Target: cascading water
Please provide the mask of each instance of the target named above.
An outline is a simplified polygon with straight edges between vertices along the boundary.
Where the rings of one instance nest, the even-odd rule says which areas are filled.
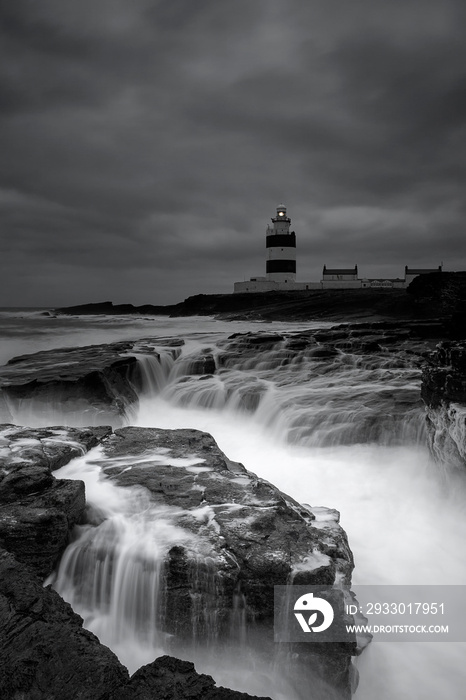
[[[125,471],[138,467],[150,466],[159,461],[174,468],[182,466],[196,473],[203,471],[202,459],[175,459],[168,456],[165,450],[147,452],[142,458],[129,455],[123,458],[111,459],[102,455],[102,448],[95,448],[87,454],[74,460],[56,472],[57,478],[79,478],[85,480],[87,499],[87,523],[75,529],[75,537],[62,557],[57,573],[48,580],[84,619],[86,627],[97,635],[102,642],[112,648],[131,672],[160,655],[168,653],[193,660],[202,670],[220,677],[223,683],[254,693],[274,692],[276,700],[305,700],[307,693],[293,688],[286,677],[286,669],[254,648],[246,622],[245,599],[238,587],[233,594],[226,636],[219,637],[220,618],[226,614],[222,603],[222,583],[209,552],[195,534],[177,524],[187,517],[186,510],[157,504],[143,487],[120,487],[105,476],[105,472],[114,468]],[[167,633],[166,604],[167,587],[165,565],[167,554],[180,546],[190,554],[189,573],[191,597],[190,634],[182,636]],[[201,521],[208,517],[208,508],[202,507],[190,513]],[[175,610],[175,618],[183,615],[182,611]]]
[[[424,412],[419,396],[419,370],[400,357],[388,357],[356,356],[337,351],[330,359],[313,349],[299,353],[287,348],[285,342],[277,341],[271,348],[251,349],[246,346],[241,353],[224,351],[220,346],[216,348],[217,369],[213,375],[197,370],[205,353],[200,345],[191,355],[183,352],[169,368],[163,354],[141,357],[144,381],[142,389],[142,397],[161,396],[169,403],[188,408],[199,408],[250,414],[255,422],[285,437],[288,442],[312,447],[375,442],[379,444],[419,444],[424,438]]]
[[[420,369],[400,352],[355,354],[343,348],[331,354],[317,346],[300,352],[299,341],[278,340],[246,351],[237,349],[225,337],[233,328],[207,319],[201,334],[199,321],[164,321],[159,333],[179,333],[188,340],[176,358],[163,343],[150,355],[141,350],[140,361],[143,378],[139,406],[128,420],[140,426],[167,428],[192,427],[212,433],[226,455],[267,479],[299,501],[338,509],[357,563],[352,579],[359,584],[464,584],[466,569],[461,553],[466,536],[465,489],[461,474],[440,475],[429,459],[424,440],[424,412],[419,400]],[[89,524],[82,528],[63,559],[55,585],[85,618],[87,623],[133,670],[171,646],[157,622],[163,605],[163,559],[168,548],[187,534],[179,532],[176,511],[154,513],[144,500],[143,489],[122,489],[99,476],[105,467],[98,454],[91,454],[63,469],[62,476],[84,478],[90,507]],[[463,697],[465,644],[373,643],[358,661],[361,677],[355,700],[401,700],[414,698],[459,700]],[[239,647],[250,633],[245,616],[241,591],[236,591],[231,622],[231,646],[210,661],[204,653],[188,652],[199,670],[211,673],[218,683],[237,688],[238,677],[249,676],[243,687],[250,692],[288,700],[309,697],[305,681],[298,679],[294,687],[281,687],[278,679],[265,680],[271,669],[247,652],[245,660]],[[215,599],[215,573],[205,579],[205,587]],[[216,371],[208,374],[208,355],[215,357]],[[287,330],[285,324],[272,324],[271,331]],[[241,672],[232,665],[232,657],[242,661]],[[250,330],[250,324],[236,327],[239,331]],[[147,606],[136,601],[142,594]],[[214,616],[206,621],[215,628]],[[83,572],[93,570],[90,580]],[[156,625],[144,624],[151,617]]]
[[[117,652],[131,670],[136,670],[143,663],[149,662],[167,648],[167,642],[160,630],[163,608],[160,597],[163,590],[164,560],[170,547],[176,544],[194,544],[194,537],[186,530],[176,525],[178,509],[153,504],[145,488],[120,488],[107,478],[102,478],[102,470],[115,466],[116,460],[121,468],[130,468],[145,461],[133,459],[108,460],[103,457],[100,448],[96,448],[88,454],[71,462],[56,473],[59,478],[79,478],[85,480],[87,499],[87,524],[77,529],[76,536],[62,558],[54,584],[66,600],[85,617],[87,627]],[[158,455],[150,455],[151,464]]]

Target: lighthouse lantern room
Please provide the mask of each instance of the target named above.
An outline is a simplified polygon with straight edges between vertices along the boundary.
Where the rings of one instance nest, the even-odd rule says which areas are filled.
[[[273,226],[268,225],[266,233],[266,274],[267,280],[282,283],[294,283],[296,279],[296,236],[294,231],[290,231],[291,220],[287,215],[286,207],[281,203],[276,210],[276,216],[272,218]]]

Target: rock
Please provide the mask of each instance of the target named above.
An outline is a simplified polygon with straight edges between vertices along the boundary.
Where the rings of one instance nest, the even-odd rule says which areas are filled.
[[[70,531],[82,518],[85,507],[84,483],[80,481],[57,480],[53,477],[52,472],[97,444],[112,429],[108,428],[80,430],[69,428],[32,429],[9,425],[1,425],[0,433],[0,545],[14,553],[19,561],[29,566],[40,576],[45,577],[50,574],[68,543]]]
[[[448,332],[447,337],[461,339],[466,338],[466,326],[464,319],[466,312],[466,272],[439,272],[421,275],[413,279],[407,289],[408,294],[413,298],[420,313],[426,313],[445,316]]]
[[[111,651],[102,645],[93,634],[82,628],[82,620],[60,596],[49,587],[44,588],[27,567],[19,563],[11,553],[0,549],[0,696],[4,700],[18,700],[23,697],[32,700],[43,700],[67,698],[79,700],[107,700],[110,693],[128,680],[128,673]]]
[[[246,332],[248,333],[236,333],[223,340],[218,343],[218,348],[220,348],[220,352],[217,357],[217,362],[220,367],[231,368],[241,364],[246,357],[256,357],[258,362],[263,362],[263,356],[269,357],[271,351],[274,350],[274,356],[272,361],[267,360],[267,369],[272,369],[280,366],[284,360],[288,360],[294,355],[291,350],[283,348],[283,344],[284,336],[276,334]]]
[[[109,700],[167,700],[197,699],[202,700],[255,700],[250,695],[224,688],[217,688],[211,676],[196,673],[193,663],[168,656],[162,656],[153,662],[142,667],[132,676],[130,682],[121,690],[116,692]],[[259,698],[253,697],[257,700],[270,700],[270,698]]]
[[[466,468],[466,343],[446,341],[439,344],[436,351],[429,359],[429,364],[423,369],[421,394],[426,406],[426,417],[427,431],[430,449],[437,462],[456,467]]]
[[[103,437],[111,433],[112,429],[108,426],[80,429],[69,427],[30,428],[9,424],[0,424],[0,457],[2,469],[7,471],[15,469],[20,465],[30,464],[37,467],[45,467],[53,472],[69,462],[72,458],[80,456],[100,443]]]
[[[69,422],[76,426],[101,425],[109,422],[114,428],[120,425],[127,419],[130,409],[138,404],[140,394],[152,381],[140,359],[171,363],[179,358],[184,340],[177,338],[144,338],[140,340],[74,348],[64,348],[41,352],[14,358],[0,369],[0,419],[6,422],[30,422],[43,414],[46,419],[66,416]],[[184,358],[180,361],[180,370],[187,375],[204,375],[214,373],[216,369],[215,360],[210,349],[200,355]]]
[[[6,503],[14,501],[32,493],[36,493],[52,486],[54,480],[48,468],[26,464],[20,468],[16,468],[7,473],[0,481],[0,503]]]
[[[338,349],[335,348],[329,345],[324,345],[319,347],[313,348],[310,352],[310,356],[314,359],[324,360],[336,357],[339,353]]]
[[[12,554],[0,549],[0,695],[3,700],[63,700],[154,700],[255,700],[249,695],[217,687],[211,677],[196,673],[192,663],[165,656],[141,668],[129,679],[127,670],[112,651],[100,643],[96,636],[83,628],[83,620],[50,586],[44,587],[28,568],[18,562]]]
[[[169,307],[149,305],[144,305],[136,307],[131,304],[114,304],[110,301],[103,302],[91,303],[62,308],[58,308],[54,310],[57,314],[74,315],[138,315],[142,314],[147,315],[154,315],[166,314]]]
[[[31,700],[46,700],[67,698],[71,700],[138,700],[164,700],[254,700],[250,695],[216,687],[212,677],[196,673],[192,663],[165,656],[141,668],[129,679],[127,670],[118,660],[115,654],[101,644],[96,636],[82,627],[83,620],[50,586],[44,587],[28,568],[18,562],[12,554],[0,549],[0,697],[4,700],[17,700],[22,697]]]
[[[0,545],[9,551],[14,551],[19,561],[28,565],[44,578],[50,574],[68,543],[70,530],[81,519],[85,506],[84,482],[74,481],[62,481],[54,483],[39,495],[32,495],[22,498],[19,503],[0,504]]]
[[[128,407],[139,399],[130,381],[137,365],[136,357],[121,356],[132,348],[132,343],[122,342],[108,345],[92,346],[80,348],[63,348],[14,358],[5,366],[0,368],[0,386],[13,416],[17,410],[25,410],[24,401],[66,414],[73,411],[87,423],[101,424],[121,419]]]
[[[294,358],[303,352],[316,357],[333,357],[343,350],[354,354],[391,353],[409,352],[414,349],[415,354],[433,349],[438,338],[445,338],[447,326],[441,321],[436,320],[428,323],[424,321],[373,322],[369,323],[342,324],[325,330],[318,329],[297,333],[287,332],[282,335],[261,333],[239,333],[231,335],[227,340],[219,343],[224,358],[221,365],[232,366],[234,361],[251,352],[267,352],[274,349],[283,357]],[[232,357],[230,361],[225,361],[228,356]]]
[[[246,624],[260,636],[263,654],[274,654],[273,615],[274,586],[290,584],[334,586],[336,582],[350,584],[353,560],[346,536],[338,521],[338,513],[324,508],[313,508],[301,505],[223,454],[211,436],[195,430],[164,430],[144,428],[122,428],[103,440],[103,452],[110,465],[103,471],[121,486],[142,486],[149,490],[153,501],[162,506],[171,507],[176,514],[174,524],[194,534],[195,544],[188,540],[170,547],[165,561],[164,584],[164,631],[185,643],[194,637],[198,640],[226,639],[230,633],[235,604],[240,600]],[[296,652],[299,658],[304,656],[316,674],[347,697],[352,673],[351,656],[357,652],[355,642],[337,645],[317,645],[315,650],[311,644]]]
[[[142,485],[150,491],[153,499],[159,503],[182,508],[185,512],[178,524],[202,536],[212,567],[222,572],[223,583],[230,595],[240,581],[242,591],[248,600],[251,616],[259,620],[270,615],[273,607],[270,595],[273,585],[286,584],[295,569],[300,569],[302,584],[334,584],[336,572],[349,584],[354,561],[344,533],[338,523],[334,523],[333,535],[323,545],[321,528],[313,528],[314,514],[264,480],[227,458],[210,435],[194,430],[164,430],[144,428],[122,428],[103,441],[104,454],[111,460],[122,455],[134,457],[135,466],[107,467],[104,472],[123,486]],[[137,464],[137,456],[149,451],[158,455],[152,463]],[[172,594],[185,596],[177,578],[177,587]],[[174,554],[179,570],[180,552],[177,547]],[[186,549],[184,554],[189,561],[190,552]],[[185,611],[189,618],[189,604]]]
[[[187,376],[194,375],[210,375],[215,373],[216,369],[216,363],[211,351],[205,353],[187,357],[179,363],[179,371]]]

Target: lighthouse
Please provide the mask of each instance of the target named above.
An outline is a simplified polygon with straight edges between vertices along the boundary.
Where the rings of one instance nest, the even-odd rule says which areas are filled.
[[[296,277],[296,236],[294,231],[290,231],[291,220],[287,215],[287,211],[285,205],[281,204],[276,208],[276,215],[272,219],[273,226],[268,225],[266,233],[266,277],[268,281],[284,284],[291,283],[295,283]]]
[[[276,210],[276,214],[271,220],[273,225],[268,224],[266,232],[266,277],[252,277],[247,281],[234,282],[234,293],[254,293],[299,291],[343,289],[358,289],[373,288],[396,289],[406,288],[411,281],[418,275],[437,272],[442,273],[442,265],[435,269],[415,269],[406,267],[404,278],[377,279],[359,278],[357,265],[352,268],[335,267],[329,268],[324,264],[321,281],[296,282],[296,235],[294,231],[290,231],[291,220],[287,215],[286,205],[279,204]]]

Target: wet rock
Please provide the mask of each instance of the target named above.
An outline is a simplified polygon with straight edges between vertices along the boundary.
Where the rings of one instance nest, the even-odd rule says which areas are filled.
[[[41,491],[51,486],[53,482],[53,477],[48,468],[25,464],[22,468],[17,468],[4,475],[0,482],[0,503],[6,503],[11,502],[27,495]]]
[[[127,670],[112,651],[100,643],[96,636],[83,628],[83,620],[50,586],[44,587],[39,579],[10,553],[0,549],[0,697],[4,700],[18,700],[23,697],[32,700],[46,700],[66,698],[70,700],[163,700],[254,700],[251,696],[215,686],[215,682],[211,677],[196,673],[192,663],[165,656],[138,670],[130,679]]]
[[[183,368],[186,375],[211,375],[215,373],[216,369],[216,365],[215,360],[211,352],[186,358],[183,363]]]
[[[185,341],[175,338],[147,339],[73,348],[62,348],[16,357],[0,368],[0,420],[19,423],[37,419],[42,412],[49,418],[68,416],[68,421],[76,426],[101,425],[110,423],[114,426],[121,425],[131,407],[137,405],[139,400],[138,392],[143,388],[144,380],[138,357],[144,355],[159,357],[161,350],[176,359],[181,352],[180,347]],[[214,371],[216,366],[212,358],[205,357],[203,372]]]
[[[252,333],[240,333],[234,334],[219,344],[224,354],[222,364],[226,366],[233,366],[235,361],[239,361],[246,356],[253,356],[257,351],[268,352],[273,351],[279,356],[287,357],[294,360],[301,355],[324,358],[337,356],[338,351],[345,351],[351,354],[396,354],[409,352],[417,354],[433,350],[438,339],[445,337],[446,329],[445,324],[440,321],[424,322],[408,321],[391,322],[382,322],[344,324],[324,330],[319,329],[296,333],[286,333],[282,336]],[[262,361],[260,354],[257,362]]]
[[[24,411],[26,403],[46,405],[66,414],[72,409],[83,415],[87,423],[101,424],[109,421],[110,417],[121,418],[128,406],[137,402],[138,398],[131,381],[137,366],[137,358],[130,356],[122,356],[132,348],[132,343],[123,342],[106,345],[91,346],[80,348],[64,348],[12,358],[7,365],[0,368],[0,386],[2,393],[12,416],[19,407]]]
[[[421,394],[426,406],[426,420],[429,445],[434,458],[439,462],[448,465],[462,468],[466,467],[466,346],[464,342],[445,341],[438,345],[436,352],[432,354],[423,372]]]
[[[12,554],[0,549],[0,696],[4,700],[17,700],[22,697],[31,700],[48,700],[52,698],[67,698],[79,700],[107,700],[109,693],[128,681],[128,673],[111,651],[99,643],[98,638],[82,627],[82,620],[60,596],[48,587],[44,588],[29,568],[18,562]]]
[[[162,656],[153,662],[142,667],[132,676],[130,682],[121,690],[116,692],[109,700],[161,700],[183,700],[188,698],[192,700],[255,700],[270,700],[270,698],[257,698],[247,694],[216,686],[213,678],[207,675],[197,673],[193,663],[168,656]]]
[[[173,524],[192,534],[168,550],[164,566],[163,618],[164,629],[182,646],[194,638],[201,642],[229,638],[235,606],[239,604],[246,623],[261,639],[262,653],[274,654],[273,634],[274,586],[290,584],[334,586],[338,583],[350,583],[353,559],[336,511],[303,506],[224,455],[210,435],[194,430],[166,430],[142,428],[122,428],[104,440],[102,465],[107,476],[122,486],[147,488],[156,504],[173,509]],[[351,642],[313,651],[309,645],[295,653],[310,664],[313,672],[341,693],[338,697],[349,697],[352,655],[356,653],[356,643]]]
[[[59,469],[73,458],[81,455],[97,445],[104,437],[112,432],[111,427],[107,426],[80,429],[60,426],[44,428],[31,428],[9,424],[0,424],[0,462],[3,472],[17,469],[21,465],[29,464],[38,467],[44,467],[53,471]]]
[[[427,405],[434,408],[442,404],[454,402],[466,403],[466,344],[459,342],[446,341],[439,344],[435,352],[431,355],[429,363],[424,369],[422,387],[422,396]]]
[[[316,359],[323,360],[336,357],[339,353],[338,349],[332,347],[328,345],[324,346],[317,347],[312,349],[309,354],[311,358]]]
[[[19,502],[0,504],[0,545],[6,549],[15,553],[19,561],[28,565],[43,577],[47,576],[53,569],[69,541],[70,530],[81,519],[85,506],[84,482],[63,480],[52,484],[41,492],[22,497]]]
[[[52,472],[97,444],[112,429],[106,428],[80,430],[69,428],[32,429],[3,424],[0,428],[0,545],[14,553],[18,560],[27,565],[43,578],[50,574],[69,541],[70,531],[83,515],[85,507],[84,483],[80,481],[57,480],[53,477]]]
[[[241,345],[258,346],[269,345],[267,346],[274,345],[279,341],[283,340],[283,336],[279,334],[269,333],[260,333],[246,332],[244,333],[235,333],[229,336],[228,340],[240,339]]]
[[[220,612],[227,625],[233,592],[239,588],[247,601],[249,617],[256,620],[271,619],[273,612],[273,586],[289,582],[295,570],[300,570],[300,582],[312,585],[323,584],[333,585],[337,575],[349,583],[354,562],[343,530],[336,522],[323,539],[321,527],[313,528],[314,514],[267,482],[226,457],[210,435],[194,430],[166,430],[135,428],[122,428],[103,442],[105,456],[111,461],[123,455],[130,456],[130,461],[121,466],[109,466],[104,472],[123,486],[141,485],[147,488],[158,503],[183,508],[183,513],[177,523],[200,537],[200,546],[208,558],[208,565],[199,563],[197,555],[187,547],[173,547],[169,555],[168,572],[169,607],[184,613],[176,615],[176,634],[187,633],[191,628],[194,569],[205,568],[199,580],[207,579],[210,573],[217,572],[219,583],[216,593],[226,601],[227,608]],[[138,455],[146,455],[149,449],[155,460],[138,466]]]
[[[297,335],[293,334],[293,336],[287,337],[285,345],[286,348],[294,353],[296,353],[304,350],[311,346],[316,344],[316,338],[302,335],[301,334]]]
[[[224,367],[232,367],[246,356],[255,356],[260,363],[263,354],[269,354],[272,349],[279,350],[285,337],[279,334],[267,333],[245,332],[247,333],[234,333],[225,340],[219,342],[218,347],[222,350],[217,358],[219,366]],[[284,357],[292,357],[292,352],[282,353],[280,358],[275,357],[269,368],[278,367]]]
[[[245,333],[236,333],[229,336],[226,340],[219,343],[219,347],[224,347],[231,352],[248,350],[255,353],[266,352],[275,347],[278,347],[284,339],[283,335],[258,332],[247,332]]]

